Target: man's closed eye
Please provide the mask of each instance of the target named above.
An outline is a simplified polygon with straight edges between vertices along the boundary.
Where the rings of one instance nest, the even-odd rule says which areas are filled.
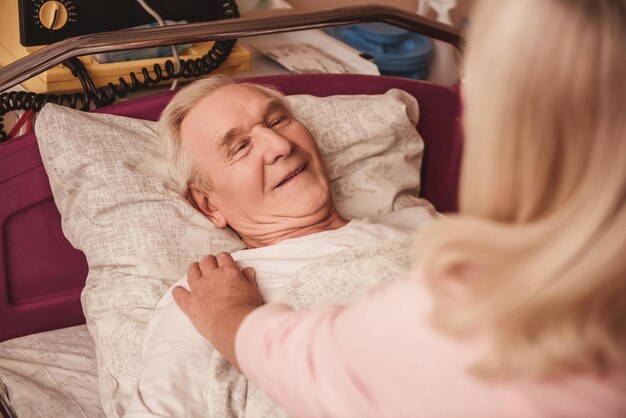
[[[245,153],[249,147],[250,143],[250,139],[247,139],[237,143],[231,150],[230,154],[231,156],[236,158],[240,158],[245,155]]]
[[[286,126],[291,123],[292,119],[291,117],[284,115],[286,116],[281,116],[274,119],[269,123],[269,127],[273,129],[282,127]]]

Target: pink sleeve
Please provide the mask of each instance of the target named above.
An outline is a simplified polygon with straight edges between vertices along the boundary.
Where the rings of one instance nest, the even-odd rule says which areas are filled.
[[[413,359],[420,334],[416,332],[419,319],[427,308],[428,302],[417,290],[417,279],[413,278],[386,286],[369,293],[352,305],[305,311],[294,311],[284,306],[269,304],[255,311],[246,318],[238,332],[236,342],[236,355],[241,368],[253,384],[262,389],[291,413],[300,416],[350,417],[377,416],[389,415],[388,400],[403,397],[395,389],[406,381],[414,380],[400,359]],[[415,388],[414,382],[408,386]]]
[[[251,382],[284,407],[291,416],[324,417],[388,417],[423,416],[472,417],[499,416],[532,418],[562,416],[575,417],[604,417],[625,416],[626,400],[623,396],[626,385],[626,374],[621,374],[616,382],[585,378],[550,382],[482,381],[466,371],[484,352],[484,339],[456,339],[436,331],[429,323],[428,316],[432,303],[430,294],[421,283],[421,275],[416,276],[375,289],[351,305],[306,311],[294,311],[284,306],[269,304],[255,311],[245,319],[237,334],[236,353],[240,366]]]

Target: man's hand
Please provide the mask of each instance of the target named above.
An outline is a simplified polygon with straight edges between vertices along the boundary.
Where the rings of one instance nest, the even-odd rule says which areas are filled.
[[[262,298],[255,279],[255,272],[253,268],[247,268],[240,272],[230,254],[226,253],[221,253],[216,256],[210,255],[205,257],[198,263],[192,263],[188,269],[188,280],[191,292],[181,287],[175,287],[172,291],[173,298],[183,311],[190,319],[196,328],[233,366],[238,367],[235,356],[234,345],[236,333],[245,316],[255,309],[263,304]]]

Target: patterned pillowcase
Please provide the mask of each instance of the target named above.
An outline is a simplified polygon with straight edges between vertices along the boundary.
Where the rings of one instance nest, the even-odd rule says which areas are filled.
[[[419,191],[421,162],[424,144],[415,128],[419,118],[419,107],[414,97],[398,89],[392,89],[382,95],[341,95],[324,98],[307,95],[290,96],[289,100],[297,116],[310,130],[317,141],[329,172],[334,200],[340,213],[347,218],[363,218],[419,204],[417,197]]]
[[[101,401],[107,416],[122,416],[140,372],[142,341],[146,325],[157,302],[171,284],[184,274],[189,263],[207,254],[244,248],[243,242],[231,231],[217,228],[176,193],[164,160],[160,154],[155,122],[104,114],[85,113],[48,103],[38,116],[36,130],[40,151],[50,182],[55,202],[61,214],[64,233],[72,244],[86,254],[90,272],[81,299],[89,330],[95,340]],[[391,90],[383,95],[367,96],[363,95],[320,98],[312,96],[290,96],[289,100],[296,114],[310,129],[317,139],[331,177],[333,195],[339,210],[345,217],[364,217],[418,204],[419,176],[423,143],[415,128],[419,113],[415,98],[401,91]]]

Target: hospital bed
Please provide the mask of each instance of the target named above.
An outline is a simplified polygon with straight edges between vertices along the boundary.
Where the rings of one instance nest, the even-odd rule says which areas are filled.
[[[80,297],[88,272],[88,263],[84,254],[72,246],[63,233],[61,216],[54,200],[35,134],[30,133],[0,144],[0,303],[0,344],[30,360],[35,366],[25,366],[34,376],[42,374],[78,405],[76,410],[87,416],[104,416],[99,406],[94,348],[86,328]],[[139,29],[83,36],[54,44],[0,70],[0,92],[62,62],[69,57],[135,48],[242,37],[373,21],[387,22],[462,47],[462,37],[454,29],[394,8],[378,6],[358,6],[318,12],[289,12],[282,16],[199,23],[168,28]],[[287,95],[308,94],[323,97],[335,95],[382,94],[392,88],[404,90],[417,99],[421,111],[417,128],[425,144],[420,183],[420,195],[430,201],[439,212],[454,212],[457,208],[457,191],[460,161],[462,152],[461,103],[458,86],[446,87],[404,78],[341,74],[295,74],[254,78],[248,80],[273,86]],[[167,91],[129,100],[98,109],[94,112],[154,121],[175,92]],[[9,416],[9,403],[20,398],[17,382],[24,383],[26,372],[18,379],[8,379],[0,373],[0,403],[4,416]],[[10,361],[3,357],[0,361],[0,372]],[[51,415],[68,416],[64,411],[48,411]],[[64,371],[74,375],[68,379]],[[64,360],[73,364],[66,367]]]

